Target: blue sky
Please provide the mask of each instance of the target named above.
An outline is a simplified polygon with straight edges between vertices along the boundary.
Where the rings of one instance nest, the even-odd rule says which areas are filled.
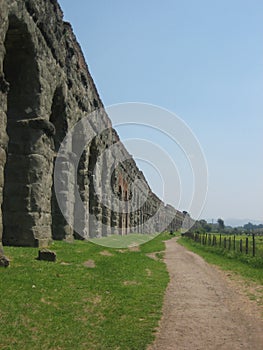
[[[105,106],[127,102],[144,102],[160,106],[175,113],[186,122],[200,142],[207,160],[209,175],[209,183],[207,201],[202,216],[210,221],[222,217],[227,223],[229,218],[259,220],[263,221],[263,180],[263,117],[263,2],[259,0],[183,0],[167,0],[101,1],[59,0],[66,18],[71,24],[84,52],[89,68]],[[145,173],[154,191],[159,192],[158,176],[152,175],[149,167],[145,166]],[[125,130],[123,137],[129,136]]]

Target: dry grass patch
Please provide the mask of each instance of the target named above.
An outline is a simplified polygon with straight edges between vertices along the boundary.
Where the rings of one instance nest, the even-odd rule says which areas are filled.
[[[140,246],[136,245],[138,244],[134,245],[132,244],[128,247],[129,251],[134,252],[140,252]]]
[[[146,271],[148,277],[152,276],[152,271],[151,270],[147,268]]]
[[[106,250],[103,251],[102,252],[101,250],[100,255],[105,256],[109,256],[109,257],[113,256],[113,254]]]
[[[150,253],[146,254],[146,256],[156,261],[159,261],[160,259],[158,255],[159,255],[159,252],[152,252],[154,253]]]
[[[126,286],[138,285],[142,284],[136,281],[125,281],[122,283]]]
[[[91,260],[89,260],[83,263],[85,264],[82,264],[86,267],[91,268],[95,268],[96,266],[95,261],[90,259]]]

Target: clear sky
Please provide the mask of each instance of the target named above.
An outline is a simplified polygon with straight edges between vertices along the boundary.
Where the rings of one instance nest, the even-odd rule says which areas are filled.
[[[257,220],[263,221],[263,61],[263,0],[136,0],[131,1],[119,0],[59,0],[67,21],[71,23],[85,55],[89,68],[105,106],[127,102],[145,102],[165,108],[177,114],[191,128],[201,145],[208,163],[209,181],[207,201],[201,217],[210,221],[222,217],[226,222],[232,223],[229,218]],[[158,193],[158,176],[152,174],[149,168],[140,163],[154,191]],[[127,129],[123,134],[127,136]]]

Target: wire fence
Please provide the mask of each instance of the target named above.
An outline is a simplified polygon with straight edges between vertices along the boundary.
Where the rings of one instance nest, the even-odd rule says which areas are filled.
[[[187,233],[186,236],[193,239],[196,242],[202,245],[207,246],[216,247],[227,250],[237,252],[237,253],[250,255],[254,257],[257,256],[263,257],[263,237],[259,235],[251,234],[250,236],[242,236],[230,235],[216,234],[202,233],[204,234],[196,233]]]

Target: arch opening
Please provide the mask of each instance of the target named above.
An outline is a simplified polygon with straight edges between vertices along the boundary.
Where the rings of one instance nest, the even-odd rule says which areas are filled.
[[[6,52],[3,65],[5,78],[10,87],[7,97],[7,122],[6,129],[9,139],[7,151],[7,158],[4,173],[4,182],[2,212],[3,214],[3,244],[8,245],[33,246],[39,245],[34,236],[33,227],[36,219],[35,204],[32,200],[31,194],[32,188],[30,185],[31,179],[30,169],[32,166],[32,159],[28,156],[30,145],[28,130],[18,122],[38,115],[40,96],[40,88],[38,67],[35,57],[35,51],[31,36],[27,29],[27,25],[14,16],[9,17],[9,18],[9,25],[4,44]]]
[[[66,135],[68,130],[68,125],[66,117],[66,105],[62,87],[58,87],[55,91],[52,102],[50,121],[55,127],[55,133],[53,137],[53,145],[55,153],[54,159],[53,174],[53,179],[51,201],[51,211],[52,223],[51,228],[52,234],[52,238],[56,240],[60,240],[67,239],[71,234],[71,230],[59,207],[56,196],[54,185],[54,170],[55,166],[56,156],[59,150],[60,146]]]

